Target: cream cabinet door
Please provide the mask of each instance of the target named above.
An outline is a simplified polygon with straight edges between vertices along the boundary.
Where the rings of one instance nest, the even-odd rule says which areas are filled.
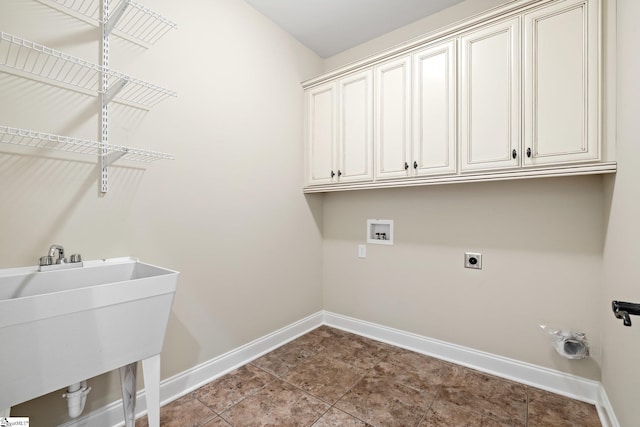
[[[373,71],[369,69],[338,80],[338,91],[339,95],[338,110],[339,115],[338,124],[338,165],[337,177],[339,182],[349,182],[368,181],[373,179],[373,140],[372,136],[373,132]]]
[[[524,69],[524,109],[525,165],[534,165],[580,161],[591,161],[600,159],[599,145],[598,110],[599,101],[598,84],[598,17],[597,2],[592,0],[576,0],[556,3],[524,15],[525,64]]]
[[[337,134],[336,116],[337,96],[337,87],[335,81],[309,89],[306,94],[306,185],[314,185],[327,184],[333,182],[337,172],[334,168],[336,160]]]
[[[376,163],[375,174],[376,180],[408,177],[412,168],[411,151],[411,56],[407,56],[392,60],[376,67],[374,72],[375,92],[375,130],[374,134]]]
[[[456,172],[456,40],[451,40],[414,53],[413,58],[413,139],[412,150],[413,160],[411,167],[415,175],[432,175]]]
[[[519,18],[515,18],[497,23],[466,34],[461,37],[460,126],[461,154],[461,171],[471,171],[516,168],[520,165],[520,62]]]

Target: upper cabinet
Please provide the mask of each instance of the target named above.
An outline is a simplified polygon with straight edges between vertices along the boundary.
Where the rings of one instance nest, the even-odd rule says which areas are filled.
[[[339,116],[338,123],[338,148],[336,165],[337,171],[337,181],[342,183],[349,182],[372,181],[373,177],[372,165],[373,159],[373,81],[373,75],[372,70],[366,70],[338,80],[338,112]]]
[[[336,148],[336,82],[331,82],[311,89],[306,92],[306,169],[306,179],[307,185],[331,184],[334,171],[334,161]]]
[[[461,36],[460,101],[461,116],[460,121],[461,171],[515,168],[519,166],[520,138],[520,78],[520,33],[519,18],[516,17]]]
[[[375,67],[374,71],[375,93],[375,129],[374,134],[376,158],[375,165],[375,178],[379,180],[410,177],[412,167],[411,149],[411,56],[407,55],[398,59],[393,59]]]
[[[541,176],[557,176],[616,172],[616,163],[612,157],[614,141],[603,141],[601,125],[603,114],[602,75],[603,61],[601,33],[600,0],[516,0],[485,14],[336,71],[303,83],[307,96],[306,155],[306,192],[504,179]]]
[[[598,72],[599,66],[598,43],[598,12],[596,2],[582,0],[561,2],[524,14],[524,41],[525,45],[524,68],[524,144],[526,152],[523,164],[531,166],[558,163],[600,160],[598,119],[599,115],[599,91]]]
[[[373,151],[372,143],[373,123],[373,105],[372,70],[366,70],[316,87],[306,92],[306,185],[317,185],[372,181],[373,177],[372,167]]]
[[[456,173],[456,39],[430,46],[418,51],[413,54],[413,121],[412,167],[416,176],[426,176]]]
[[[452,173],[456,173],[456,40],[451,40],[431,45],[401,58],[388,61],[375,67],[375,118],[376,180],[430,176]]]

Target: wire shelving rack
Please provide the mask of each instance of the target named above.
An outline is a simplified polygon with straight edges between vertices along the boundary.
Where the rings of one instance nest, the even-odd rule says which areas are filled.
[[[106,149],[110,158],[108,164],[118,159],[148,163],[158,160],[175,160],[174,155],[162,152],[139,149],[112,144],[104,144],[100,142],[84,139],[70,137],[35,131],[5,126],[0,126],[0,143],[34,148],[47,149],[93,156],[97,156],[102,155],[103,149]]]
[[[111,0],[109,6],[113,12],[108,22],[104,22],[101,18],[101,5],[100,0],[39,0],[43,3],[56,6],[63,10],[80,15],[96,26],[101,24],[108,25],[110,31],[114,30],[121,35],[127,36],[130,40],[147,47],[154,44],[170,31],[177,28],[177,24],[146,7],[132,0]]]
[[[120,159],[142,162],[146,163],[161,159],[174,160],[173,154],[134,148],[109,143],[109,103],[116,102],[136,108],[147,110],[168,98],[178,96],[175,92],[113,70],[109,67],[109,35],[113,32],[145,47],[151,46],[169,31],[178,28],[176,24],[132,0],[38,0],[44,3],[101,29],[102,36],[100,42],[101,63],[97,64],[5,32],[0,32],[0,71],[98,97],[101,105],[100,118],[101,137],[100,142],[4,126],[0,126],[0,143],[97,156],[101,167],[101,192],[106,193],[108,189],[108,166]]]
[[[110,91],[108,98],[117,102],[125,103],[135,107],[150,109],[165,99],[177,96],[176,92],[104,67],[99,65],[8,33],[0,32],[0,64],[5,70],[19,75],[31,77],[44,82],[68,88],[78,89],[85,93],[96,95],[102,94],[100,85],[103,74],[107,76]]]

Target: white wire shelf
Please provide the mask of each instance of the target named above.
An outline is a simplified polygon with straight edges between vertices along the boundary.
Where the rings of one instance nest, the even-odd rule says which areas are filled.
[[[48,149],[87,155],[100,156],[105,154],[109,156],[114,160],[119,159],[148,163],[158,160],[174,160],[175,156],[171,154],[122,146],[111,144],[104,144],[100,142],[51,134],[47,133],[4,126],[0,126],[0,143],[36,148]]]
[[[99,65],[4,32],[0,32],[0,66],[15,73],[28,75],[48,82],[82,90],[95,94],[101,94],[101,77],[104,72],[108,77],[108,87],[121,90],[109,98],[119,102],[146,109],[151,108],[167,98],[177,96],[176,92],[170,90],[103,67]]]
[[[110,12],[110,19],[116,22],[104,22],[100,15],[101,7],[100,0],[49,0],[47,1],[86,17],[97,25],[102,24],[111,26],[116,30],[130,37],[134,40],[144,45],[153,45],[169,31],[177,28],[177,24],[155,12],[131,0],[111,0],[109,4]]]

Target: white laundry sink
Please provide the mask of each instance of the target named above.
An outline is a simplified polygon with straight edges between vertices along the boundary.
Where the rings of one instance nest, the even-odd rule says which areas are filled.
[[[115,258],[84,262],[82,267],[51,271],[39,272],[37,267],[0,269],[0,409],[6,408],[106,372],[160,354],[179,272],[143,263],[134,258]]]

